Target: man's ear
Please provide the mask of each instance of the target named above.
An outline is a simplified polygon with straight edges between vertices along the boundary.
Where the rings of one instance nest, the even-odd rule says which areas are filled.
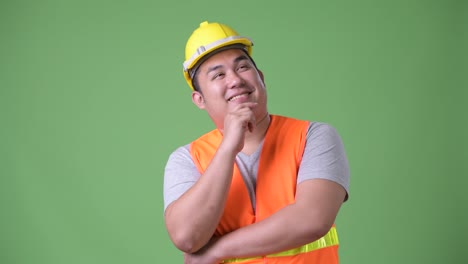
[[[257,70],[263,83],[264,84],[265,84],[264,77],[264,75],[262,71],[258,69]]]
[[[203,96],[200,92],[196,91],[193,91],[192,94],[192,102],[200,109],[205,109],[205,104]]]

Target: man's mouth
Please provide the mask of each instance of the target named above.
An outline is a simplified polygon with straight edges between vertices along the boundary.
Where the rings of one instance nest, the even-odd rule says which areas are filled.
[[[251,94],[253,92],[248,92],[244,93],[237,95],[234,96],[229,98],[227,101],[230,102],[234,101],[240,98],[245,97]]]

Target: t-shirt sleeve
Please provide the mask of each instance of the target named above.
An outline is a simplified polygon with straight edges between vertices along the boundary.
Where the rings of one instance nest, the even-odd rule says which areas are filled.
[[[200,174],[198,170],[192,160],[189,150],[190,144],[182,147],[177,148],[169,157],[165,167],[164,178],[164,189],[163,193],[164,199],[164,210],[166,210],[167,206],[171,203],[176,200],[189,189],[191,188],[200,177]]]
[[[343,186],[347,193],[345,200],[348,200],[349,190],[349,166],[342,140],[335,128],[328,124],[317,122],[311,122],[308,129],[306,139],[306,143],[302,160],[299,169],[297,181],[298,184],[306,180],[315,179],[327,179],[335,182]]]

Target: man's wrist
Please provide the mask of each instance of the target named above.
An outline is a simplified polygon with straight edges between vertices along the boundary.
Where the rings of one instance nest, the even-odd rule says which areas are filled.
[[[218,148],[217,152],[221,155],[225,155],[232,158],[234,160],[238,152],[235,147],[230,146],[225,142],[221,142],[221,143]]]
[[[224,249],[223,245],[223,241],[222,237],[217,237],[215,241],[210,250],[213,257],[220,263],[224,263],[224,259],[228,258],[228,256],[224,253],[226,252]]]

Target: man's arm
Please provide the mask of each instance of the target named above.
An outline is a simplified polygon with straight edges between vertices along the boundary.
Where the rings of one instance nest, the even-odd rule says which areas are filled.
[[[235,156],[232,152],[219,149],[216,153],[206,171],[194,185],[178,199],[170,204],[165,211],[165,221],[168,232],[172,240],[176,247],[185,252],[194,252],[203,246],[212,236],[222,214],[230,185],[232,177],[232,173]]]
[[[346,195],[345,189],[340,185],[332,181],[322,179],[306,180],[298,185],[296,195],[296,202],[283,208],[267,218],[259,222],[237,230],[219,238],[205,253],[211,255],[210,257],[219,260],[236,257],[244,257],[259,256],[278,252],[303,245],[319,239],[329,231],[334,222],[340,207],[344,200]]]
[[[287,206],[260,222],[244,228],[239,229],[214,241],[196,254],[187,254],[188,263],[213,263],[222,259],[234,257],[259,256],[282,251],[309,243],[325,235],[335,221],[336,216],[343,201],[347,199],[347,192],[349,184],[349,169],[347,159],[341,139],[335,129],[328,124],[320,123],[311,123],[307,135],[307,141],[302,161],[299,169],[295,203]]]
[[[197,251],[207,243],[209,242],[219,222],[222,215],[232,179],[234,162],[238,152],[242,150],[244,143],[244,136],[247,131],[252,132],[255,126],[255,119],[251,107],[255,107],[255,103],[245,103],[239,105],[226,115],[224,123],[223,139],[211,162],[203,174],[193,186],[178,199],[170,204],[165,211],[165,219],[166,225],[169,235],[175,246],[182,251],[190,253]]]

